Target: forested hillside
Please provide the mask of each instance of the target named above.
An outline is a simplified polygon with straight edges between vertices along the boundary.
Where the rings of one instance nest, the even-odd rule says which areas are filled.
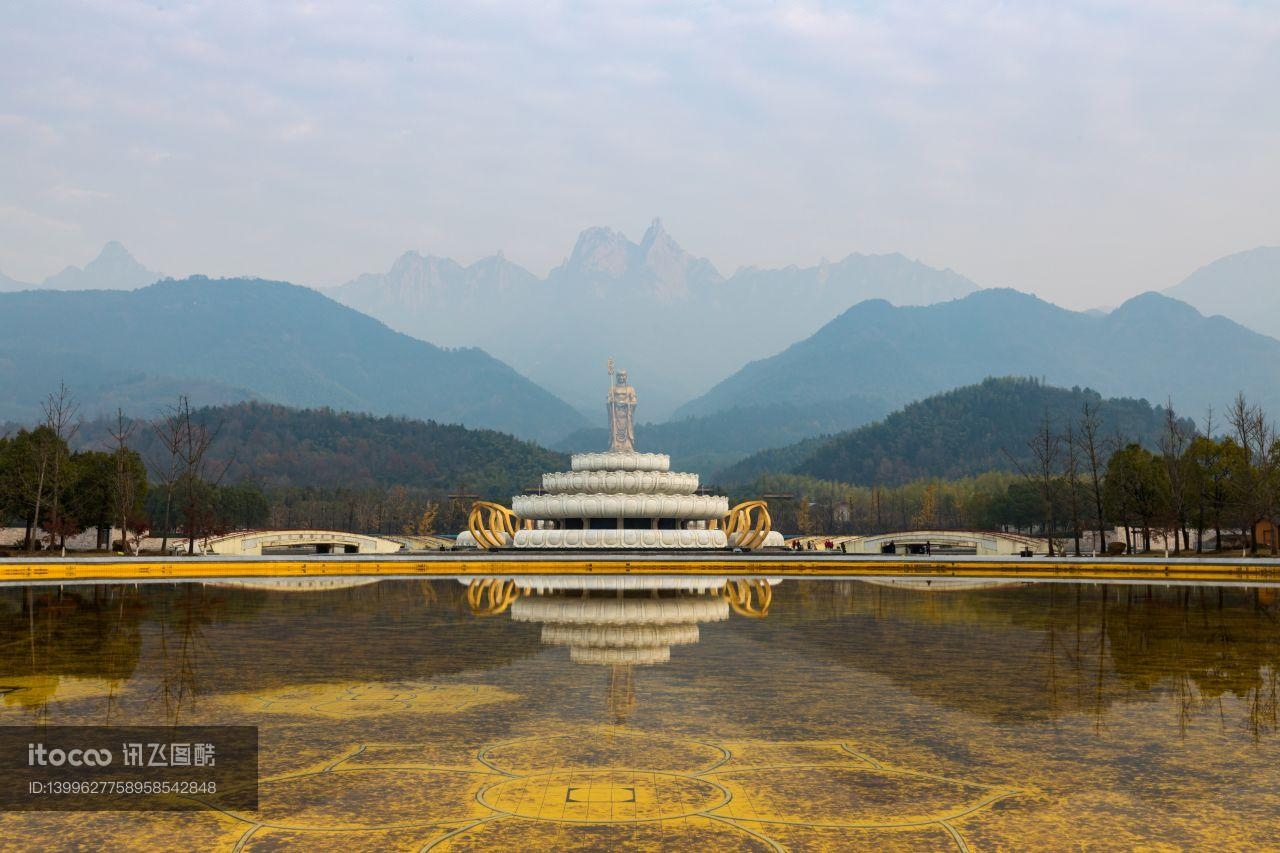
[[[503,433],[389,416],[381,417],[322,409],[300,410],[271,404],[247,403],[194,410],[193,418],[216,437],[209,451],[212,470],[225,470],[224,483],[252,481],[269,490],[284,488],[337,488],[357,490],[403,486],[442,496],[463,486],[467,492],[504,499],[538,481],[542,472],[563,469],[569,463],[565,456]],[[149,463],[164,459],[166,452],[156,430],[140,422],[131,443]],[[107,436],[108,422],[86,423],[79,440],[87,444],[101,443]]]
[[[754,455],[717,475],[722,482],[745,483],[767,473],[793,473],[852,484],[896,485],[926,478],[956,479],[993,471],[1012,471],[1030,461],[1028,442],[1046,417],[1057,432],[1079,421],[1084,404],[1096,405],[1103,438],[1154,446],[1164,424],[1164,410],[1141,399],[1104,399],[1092,389],[1059,389],[1029,378],[990,378],[978,384],[933,396],[909,405],[880,422],[844,433]]]
[[[801,405],[783,403],[737,407],[710,415],[656,424],[640,424],[636,430],[636,448],[646,451],[667,453],[671,456],[673,470],[697,472],[706,480],[718,471],[764,448],[787,446],[811,436],[841,432],[885,416],[890,410],[888,404],[878,399],[857,397],[832,402]],[[608,431],[603,428],[581,429],[553,446],[557,449],[574,452],[602,449],[608,445]]]

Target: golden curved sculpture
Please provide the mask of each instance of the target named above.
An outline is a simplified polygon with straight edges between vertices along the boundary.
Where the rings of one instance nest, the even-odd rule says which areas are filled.
[[[729,580],[720,592],[732,609],[740,615],[752,618],[763,618],[767,615],[772,599],[772,586],[765,580],[754,579],[750,580]]]
[[[766,502],[760,500],[741,502],[730,509],[724,520],[724,529],[727,537],[730,537],[730,545],[745,550],[753,550],[761,546],[771,530],[771,520]],[[734,543],[731,538],[735,533],[740,535],[738,541]]]
[[[506,537],[514,538],[515,532],[519,519],[511,509],[496,503],[487,501],[477,501],[473,505],[468,518],[468,529],[474,538],[478,547],[485,549],[501,548],[509,544],[510,539]]]
[[[488,578],[472,580],[467,588],[466,599],[474,616],[491,616],[504,613],[523,593],[514,580],[508,580]]]

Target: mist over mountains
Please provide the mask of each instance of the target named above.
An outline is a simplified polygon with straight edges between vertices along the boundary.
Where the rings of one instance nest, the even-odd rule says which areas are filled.
[[[573,408],[479,349],[448,350],[395,332],[375,320],[339,304],[308,287],[251,279],[213,280],[197,277],[180,281],[168,280],[134,291],[27,291],[0,295],[0,311],[12,318],[56,318],[56,322],[13,322],[0,342],[0,418],[26,423],[38,420],[42,397],[64,380],[89,416],[114,412],[117,407],[143,417],[186,393],[197,406],[254,399],[300,407],[324,407],[376,414],[392,414],[500,430],[546,443],[586,424]]]
[[[612,228],[594,227],[583,231],[565,261],[541,279],[498,254],[465,267],[449,259],[409,252],[399,258],[387,273],[363,275],[329,292],[335,299],[384,321],[394,329],[446,346],[478,346],[512,365],[598,421],[603,419],[604,360],[612,355],[642,390],[643,419],[663,420],[681,403],[706,390],[748,360],[769,356],[820,328],[832,316],[867,297],[882,297],[901,305],[925,304],[958,297],[977,289],[976,284],[949,270],[937,270],[899,255],[850,255],[840,262],[778,269],[744,268],[726,278],[711,263],[684,250],[655,219],[638,244]]]
[[[924,307],[896,307],[881,299],[860,303],[828,323],[821,330],[773,357],[750,363],[703,395],[678,409],[677,416],[703,416],[731,408],[753,395],[799,406],[873,394],[897,406],[996,375],[1031,375],[1060,386],[1088,385],[1106,396],[1125,396],[1160,401],[1171,398],[1179,412],[1201,418],[1209,407],[1221,411],[1240,389],[1271,411],[1280,411],[1280,387],[1274,380],[1280,362],[1280,341],[1253,332],[1223,317],[1205,317],[1186,304],[1152,292],[1134,297],[1106,316],[1070,311],[1016,290],[981,290],[961,299]]]
[[[1274,336],[1280,332],[1280,246],[1268,246],[1228,255],[1202,267],[1178,284],[1164,291],[1166,295],[1188,303],[1206,315],[1221,314],[1259,333]]]
[[[0,345],[0,417],[30,422],[44,394],[65,380],[89,412],[152,410],[184,393],[203,406],[251,400],[422,418],[506,431],[566,451],[603,448],[604,361],[614,355],[640,391],[638,445],[670,453],[677,466],[709,475],[758,451],[859,427],[911,402],[997,375],[1035,376],[1061,386],[1088,385],[1109,396],[1172,400],[1179,412],[1201,419],[1210,405],[1220,411],[1239,389],[1272,411],[1280,410],[1280,342],[1161,294],[1142,294],[1109,313],[1071,311],[1014,290],[979,290],[966,278],[893,255],[857,255],[807,268],[742,269],[725,279],[709,261],[688,253],[655,221],[638,244],[608,227],[584,230],[565,261],[542,279],[497,254],[465,267],[449,259],[406,252],[387,273],[365,274],[328,294],[388,321],[386,325],[305,287],[250,279],[165,281],[136,290],[123,290],[154,275],[114,242],[84,269],[70,268],[46,280],[50,288],[0,295],[11,317],[49,318],[49,323],[15,323]],[[1280,250],[1263,248],[1211,263],[1178,286],[1214,307],[1265,317]],[[55,290],[54,286],[116,289]]]
[[[98,255],[84,267],[68,266],[61,271],[46,278],[38,285],[18,281],[0,273],[0,293],[33,289],[60,290],[132,290],[151,284],[164,277],[159,273],[148,269],[134,258],[120,242],[114,240],[107,243]]]

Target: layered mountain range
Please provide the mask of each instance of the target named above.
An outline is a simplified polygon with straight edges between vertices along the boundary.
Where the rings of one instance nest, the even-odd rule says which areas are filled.
[[[1206,315],[1221,314],[1259,333],[1274,336],[1280,333],[1280,246],[1269,246],[1228,255],[1202,267],[1178,284],[1164,291],[1166,295],[1188,303]]]
[[[899,255],[850,255],[840,262],[778,269],[743,268],[726,279],[709,261],[686,252],[655,220],[637,244],[613,229],[596,227],[583,231],[566,260],[541,279],[498,254],[465,267],[449,259],[409,252],[399,258],[387,273],[363,275],[331,291],[335,299],[386,322],[392,328],[439,344],[480,346],[597,419],[603,416],[601,383],[605,357],[614,356],[642,390],[645,416],[660,421],[678,406],[749,360],[769,356],[821,327],[831,316],[868,297],[883,297],[901,305],[925,304],[961,296],[978,288],[973,282],[951,271],[934,269]]]
[[[31,422],[45,393],[64,380],[90,412],[123,409],[141,414],[185,394],[203,405],[253,400],[424,418],[499,429],[570,451],[603,446],[604,360],[614,355],[641,391],[639,445],[670,452],[681,467],[709,474],[759,450],[856,428],[915,400],[993,376],[1022,374],[1065,386],[1089,385],[1105,395],[1173,401],[1179,411],[1200,418],[1209,406],[1222,410],[1238,390],[1280,413],[1280,342],[1156,293],[1143,294],[1110,313],[1070,311],[1014,290],[981,290],[962,276],[893,255],[852,255],[837,263],[767,270],[743,268],[726,279],[709,262],[684,251],[656,221],[637,244],[607,227],[585,230],[564,262],[543,279],[498,255],[464,266],[446,258],[407,253],[386,273],[364,275],[329,293],[387,321],[386,325],[307,288],[275,282],[194,278],[127,290],[154,275],[114,242],[83,269],[70,268],[46,281],[46,289],[0,294],[0,305],[13,320],[0,347],[0,417]],[[1208,313],[1251,313],[1265,327],[1280,250],[1263,248],[1212,263],[1172,290],[1202,299]]]
[[[1106,315],[1070,311],[1016,290],[994,289],[926,307],[896,307],[883,300],[868,300],[846,311],[812,335],[772,357],[751,363],[678,410],[677,417],[705,416],[730,408],[751,397],[802,406],[875,395],[895,406],[990,377],[1012,373],[1040,377],[1057,386],[1089,385],[1107,396],[1128,396],[1160,401],[1171,398],[1179,410],[1199,416],[1212,407],[1221,412],[1239,389],[1272,411],[1280,411],[1280,385],[1274,380],[1280,361],[1280,341],[1249,330],[1221,316],[1205,317],[1188,305],[1157,293],[1143,293]]]
[[[479,349],[444,349],[399,333],[308,288],[277,282],[244,279],[216,280],[196,277],[180,281],[168,280],[134,291],[27,291],[0,295],[0,312],[13,319],[0,342],[0,418],[29,423],[39,419],[42,397],[65,381],[88,416],[123,410],[144,417],[185,393],[198,406],[254,399],[302,407],[324,407],[377,414],[393,414],[499,430],[548,443],[586,424],[578,411]]]

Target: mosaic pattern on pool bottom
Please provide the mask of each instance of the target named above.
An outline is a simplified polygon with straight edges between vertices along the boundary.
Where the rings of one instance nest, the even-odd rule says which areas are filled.
[[[236,844],[242,849],[403,846],[442,850],[500,849],[510,844],[530,849],[599,849],[650,844],[723,849],[776,850],[789,845],[835,849],[871,843],[891,849],[899,845],[966,849],[957,821],[1024,792],[978,780],[948,778],[889,764],[842,742],[712,742],[636,733],[607,727],[561,735],[537,736],[481,747],[465,763],[441,766],[440,751],[428,745],[360,744],[324,764],[262,781],[260,813],[231,815],[246,826]]]
[[[345,719],[405,712],[445,715],[457,714],[477,707],[518,699],[515,694],[495,686],[472,684],[440,684],[413,682],[368,683],[346,682],[286,687],[260,693],[236,694],[224,696],[223,700],[241,712],[316,716]]]
[[[195,723],[261,726],[262,812],[255,814],[0,814],[0,850],[109,849],[312,850],[591,850],[652,849],[841,850],[1280,849],[1279,737],[1280,609],[1261,590],[1033,587],[924,592],[856,584],[787,582],[777,587],[769,618],[706,625],[697,643],[676,647],[668,664],[623,670],[573,664],[563,649],[545,646],[535,625],[471,615],[458,583],[391,582],[305,595],[193,587],[89,588],[0,594],[0,724]]]

